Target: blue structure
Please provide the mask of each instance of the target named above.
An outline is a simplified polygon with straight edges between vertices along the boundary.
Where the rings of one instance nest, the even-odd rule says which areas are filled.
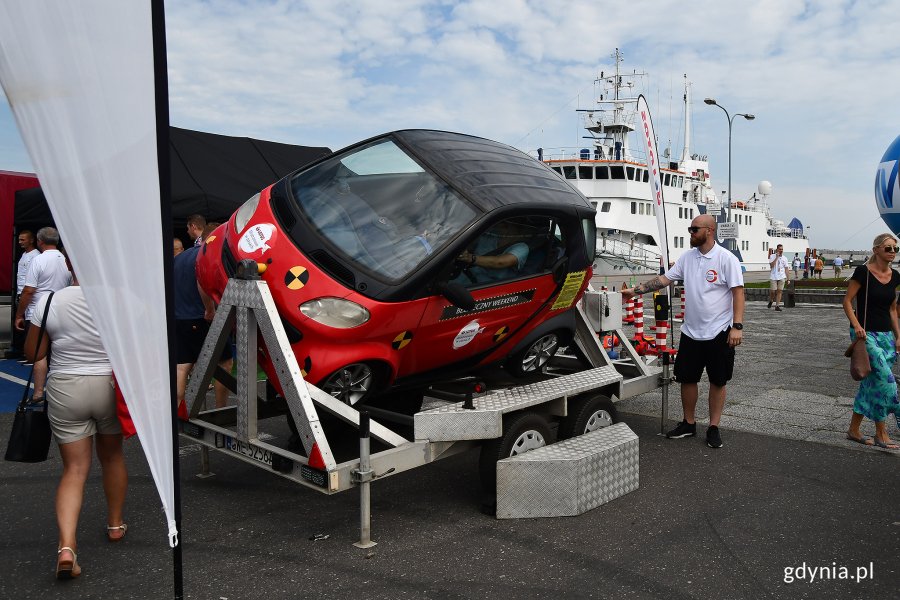
[[[900,192],[898,178],[898,163],[900,163],[900,136],[898,136],[888,148],[883,156],[876,172],[875,187],[876,204],[882,219],[896,236],[900,230]]]

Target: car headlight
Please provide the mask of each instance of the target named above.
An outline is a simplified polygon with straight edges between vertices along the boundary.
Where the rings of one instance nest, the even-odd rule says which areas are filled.
[[[319,323],[331,327],[343,329],[356,327],[368,321],[370,316],[369,311],[364,307],[354,302],[334,297],[327,297],[310,300],[299,307],[302,314]]]
[[[236,232],[238,235],[244,229],[256,210],[258,206],[261,194],[257,193],[242,205],[238,210],[236,214],[234,223]]]

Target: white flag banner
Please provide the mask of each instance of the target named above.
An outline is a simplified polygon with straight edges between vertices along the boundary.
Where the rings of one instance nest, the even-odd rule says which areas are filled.
[[[0,80],[80,282],[132,416],[167,516],[170,545],[176,545],[171,407],[158,165],[151,5],[149,1],[121,0],[6,0],[0,3]]]
[[[637,111],[640,118],[641,130],[640,135],[648,158],[647,163],[650,173],[651,196],[654,202],[659,233],[657,240],[661,251],[661,273],[669,269],[668,246],[668,239],[665,215],[665,207],[663,193],[662,181],[658,156],[656,138],[648,105],[643,95],[639,95],[637,106]]]

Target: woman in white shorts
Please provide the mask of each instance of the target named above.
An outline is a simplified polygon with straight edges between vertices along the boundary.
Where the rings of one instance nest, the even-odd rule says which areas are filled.
[[[102,471],[103,485],[108,507],[107,518],[107,539],[111,542],[122,540],[127,530],[122,514],[127,485],[127,473],[122,450],[122,431],[117,417],[111,367],[81,289],[74,280],[73,285],[56,292],[52,297],[46,323],[42,323],[47,297],[42,298],[36,306],[26,342],[26,354],[31,360],[40,359],[47,354],[48,345],[52,347],[49,378],[46,388],[50,425],[58,444],[63,464],[63,471],[56,495],[56,510],[59,533],[56,574],[58,579],[70,579],[80,575],[81,569],[77,561],[76,533],[85,483],[90,470],[94,442]],[[41,327],[47,330],[38,349],[37,340]]]

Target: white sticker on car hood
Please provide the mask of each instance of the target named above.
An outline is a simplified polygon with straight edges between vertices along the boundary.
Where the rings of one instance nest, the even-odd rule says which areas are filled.
[[[271,238],[275,230],[275,225],[268,223],[262,223],[250,227],[241,237],[238,245],[240,250],[246,253],[252,253],[261,249],[264,254],[270,247],[267,243]]]
[[[458,349],[465,346],[471,342],[477,334],[481,333],[484,329],[480,325],[478,321],[472,321],[463,327],[454,339],[453,344],[453,349]]]

